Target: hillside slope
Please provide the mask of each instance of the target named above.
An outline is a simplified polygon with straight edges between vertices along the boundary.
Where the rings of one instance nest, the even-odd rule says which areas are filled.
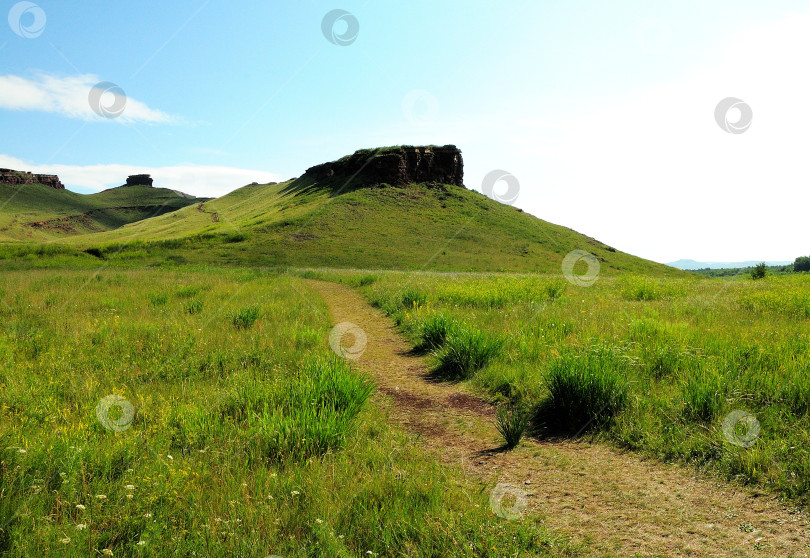
[[[0,242],[46,242],[63,237],[111,230],[126,224],[171,212],[186,206],[205,201],[167,189],[144,186],[130,186],[114,188],[94,194],[85,195],[40,184],[14,185],[0,184]]]
[[[79,249],[98,248],[108,259],[136,251],[149,258],[173,249],[182,261],[270,266],[372,268],[451,271],[502,271],[559,273],[562,259],[572,250],[586,250],[599,258],[602,274],[629,272],[659,275],[684,275],[681,271],[626,254],[567,228],[550,223],[456,185],[428,181],[391,186],[403,176],[413,176],[414,165],[425,171],[419,177],[429,178],[434,166],[446,178],[448,166],[420,159],[404,160],[398,167],[392,157],[404,149],[399,147],[382,150],[365,150],[331,164],[318,165],[293,182],[247,186],[218,199],[99,234],[77,237],[70,242]],[[397,176],[388,182],[368,183],[385,177],[386,169],[395,169]],[[355,172],[345,162],[360,165]]]

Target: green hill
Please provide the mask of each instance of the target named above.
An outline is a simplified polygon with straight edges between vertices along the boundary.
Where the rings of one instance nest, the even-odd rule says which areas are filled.
[[[603,275],[627,272],[661,275],[685,275],[680,271],[626,254],[567,228],[547,222],[460,186],[430,182],[406,183],[396,187],[387,183],[364,183],[379,178],[374,168],[384,169],[391,163],[375,163],[384,158],[379,150],[357,152],[366,163],[360,173],[318,165],[296,180],[279,184],[245,186],[225,196],[203,204],[125,226],[109,232],[74,238],[71,243],[79,249],[96,249],[107,258],[131,257],[132,251],[151,259],[171,252],[176,259],[189,262],[268,266],[323,267],[455,271],[501,271],[559,273],[562,259],[572,250],[586,250],[599,258]],[[366,176],[361,181],[352,176]]]
[[[89,195],[79,194],[68,190],[52,188],[41,184],[9,185],[0,183],[0,242],[48,242],[61,237],[105,231],[117,228],[126,224],[171,212],[186,206],[205,201],[167,189],[144,186],[124,186]]]
[[[90,252],[103,259],[147,263],[164,261],[236,265],[456,271],[494,271],[559,273],[562,260],[572,250],[586,250],[600,259],[601,273],[609,275],[626,272],[660,275],[686,275],[681,271],[629,255],[567,228],[547,222],[460,186],[463,172],[460,152],[454,146],[366,149],[334,162],[312,167],[300,178],[284,183],[246,186],[217,199],[196,203],[165,189],[158,199],[158,189],[133,187],[119,188],[91,196],[34,189],[27,190],[27,197],[16,197],[0,215],[7,221],[14,211],[28,216],[51,214],[68,217],[74,232],[60,236],[29,224],[23,231],[31,237],[49,232],[52,249]],[[161,215],[142,220],[133,219],[125,207],[142,207]],[[93,220],[88,226],[76,214]],[[10,228],[19,235],[21,225]]]

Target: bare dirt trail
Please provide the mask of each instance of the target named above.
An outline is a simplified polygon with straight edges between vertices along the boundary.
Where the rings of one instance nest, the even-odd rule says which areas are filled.
[[[392,422],[419,436],[420,443],[437,452],[446,463],[463,468],[465,472],[491,484],[511,483],[524,489],[528,496],[527,513],[539,514],[548,526],[585,544],[595,556],[638,557],[655,556],[743,556],[810,557],[810,522],[804,513],[790,509],[772,496],[752,489],[744,489],[709,479],[686,467],[664,464],[604,446],[579,442],[556,442],[525,440],[512,452],[491,452],[502,444],[495,426],[495,408],[465,391],[462,385],[431,382],[427,359],[409,354],[411,346],[395,329],[394,323],[347,286],[318,281],[308,282],[327,302],[334,323],[350,322],[365,330],[368,346],[355,364],[375,378],[383,402],[389,405]]]

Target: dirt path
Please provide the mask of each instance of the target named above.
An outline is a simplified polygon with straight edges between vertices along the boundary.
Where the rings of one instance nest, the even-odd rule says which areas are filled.
[[[334,323],[351,322],[365,330],[368,346],[355,364],[373,375],[384,398],[390,405],[390,416],[395,423],[418,436],[426,447],[440,451],[442,459],[489,483],[512,483],[528,493],[526,513],[536,513],[552,528],[588,545],[596,556],[636,557],[657,556],[747,556],[810,557],[810,524],[804,514],[780,504],[773,496],[710,480],[685,467],[663,464],[600,445],[577,442],[551,442],[525,441],[511,453],[488,453],[502,444],[494,425],[494,408],[463,390],[464,386],[431,382],[427,377],[429,371],[427,359],[408,354],[410,346],[396,330],[391,320],[369,305],[352,289],[338,284],[309,281],[328,303]]]

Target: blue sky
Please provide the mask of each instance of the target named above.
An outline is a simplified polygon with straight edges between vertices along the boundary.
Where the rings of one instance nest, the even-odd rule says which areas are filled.
[[[483,177],[494,169],[507,170],[521,182],[516,205],[543,219],[565,225],[632,253],[662,262],[688,257],[707,260],[790,259],[810,251],[805,227],[808,187],[806,164],[808,117],[803,106],[810,95],[805,58],[810,49],[810,5],[806,2],[717,1],[707,2],[478,2],[474,1],[328,2],[226,2],[222,1],[60,2],[42,0],[36,3],[2,2],[0,12],[10,16],[0,38],[0,166],[58,173],[72,190],[88,192],[121,184],[129,173],[151,171],[158,185],[202,195],[219,195],[250,182],[298,177],[307,167],[367,147],[400,144],[457,144],[465,155],[467,187],[480,190]],[[737,97],[752,106],[753,124],[742,134],[728,134],[714,121],[714,107],[725,97]],[[97,117],[88,104],[89,89],[103,80],[123,89],[128,104],[119,118]],[[333,9],[343,9],[360,24],[356,39],[343,46],[330,43],[322,32],[322,19]],[[754,219],[765,219],[758,230],[750,225]]]

